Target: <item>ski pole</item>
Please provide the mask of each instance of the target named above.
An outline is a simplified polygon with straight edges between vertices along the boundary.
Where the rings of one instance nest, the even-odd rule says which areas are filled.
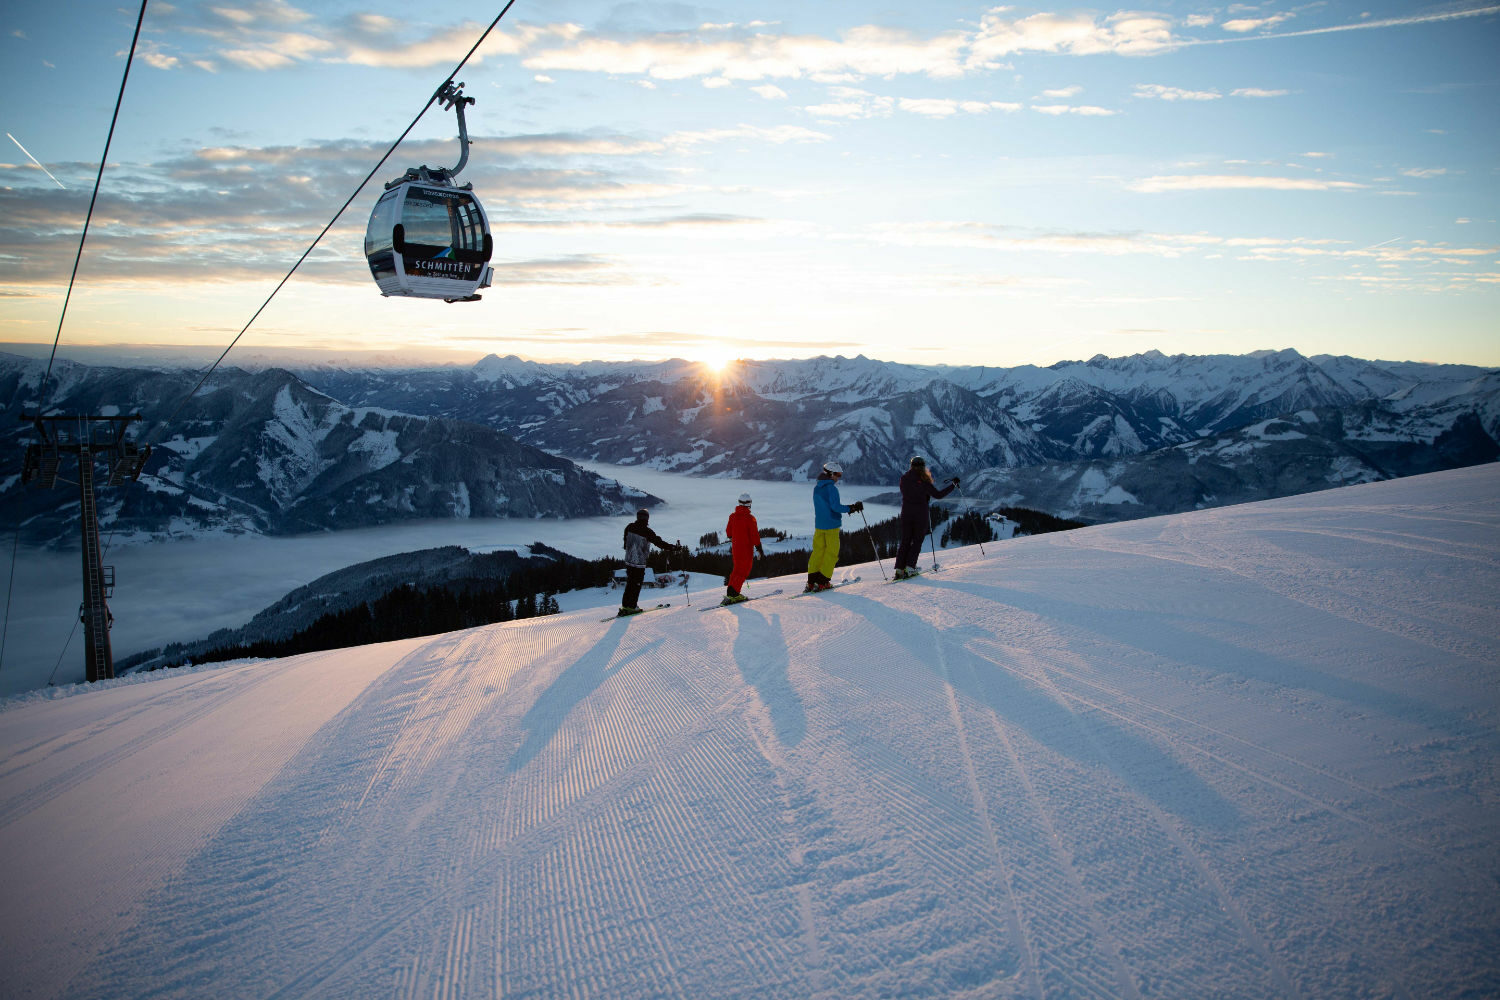
[[[983,545],[982,535],[989,532],[988,520],[985,518],[980,518],[980,530],[976,533],[976,538],[980,547],[982,556],[985,556]],[[955,495],[962,497],[961,489],[955,482]]]
[[[929,503],[929,530],[928,535],[932,553],[933,563],[933,570],[936,571],[940,568],[937,560],[935,546],[935,526],[932,520],[932,508]]]
[[[883,564],[879,556],[878,547],[874,538],[873,533],[863,512],[861,507],[860,512],[861,518],[865,525],[869,537],[871,541],[873,550],[879,567],[882,574],[883,579],[888,579],[883,568]]]

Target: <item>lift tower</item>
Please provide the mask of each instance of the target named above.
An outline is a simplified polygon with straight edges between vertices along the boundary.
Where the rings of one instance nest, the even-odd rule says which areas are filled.
[[[137,479],[150,453],[150,446],[143,448],[124,438],[127,424],[140,419],[140,414],[121,416],[45,416],[24,414],[21,419],[34,424],[39,442],[27,446],[23,467],[22,481],[50,489],[58,484],[62,455],[77,455],[79,465],[80,525],[82,540],[83,596],[79,617],[85,632],[85,677],[90,682],[115,676],[109,637],[112,618],[105,599],[113,595],[114,569],[103,565],[95,494],[95,462],[102,459],[107,471],[105,485],[110,486]]]

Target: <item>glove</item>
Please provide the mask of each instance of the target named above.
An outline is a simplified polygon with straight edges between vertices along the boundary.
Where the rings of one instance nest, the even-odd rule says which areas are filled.
[[[849,506],[849,513],[857,513],[863,511],[863,502],[857,501],[850,505]]]
[[[950,481],[956,487],[961,483],[959,477],[952,477]]]

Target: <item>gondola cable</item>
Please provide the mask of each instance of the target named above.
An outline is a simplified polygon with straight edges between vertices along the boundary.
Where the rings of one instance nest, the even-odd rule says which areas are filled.
[[[38,414],[45,413],[48,396],[48,383],[60,340],[72,292],[76,279],[93,212],[96,204],[114,133],[117,124],[134,55],[140,35],[148,0],[142,0],[117,99],[100,162],[93,191],[86,216],[59,320],[57,333],[42,384]]]

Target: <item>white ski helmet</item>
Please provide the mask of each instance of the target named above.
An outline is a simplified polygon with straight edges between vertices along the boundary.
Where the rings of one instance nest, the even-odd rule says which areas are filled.
[[[751,496],[747,491],[739,495],[738,500],[738,504],[743,505],[749,505],[753,502]]]
[[[835,461],[830,461],[823,464],[823,470],[836,475],[843,475],[843,470],[840,464]]]

